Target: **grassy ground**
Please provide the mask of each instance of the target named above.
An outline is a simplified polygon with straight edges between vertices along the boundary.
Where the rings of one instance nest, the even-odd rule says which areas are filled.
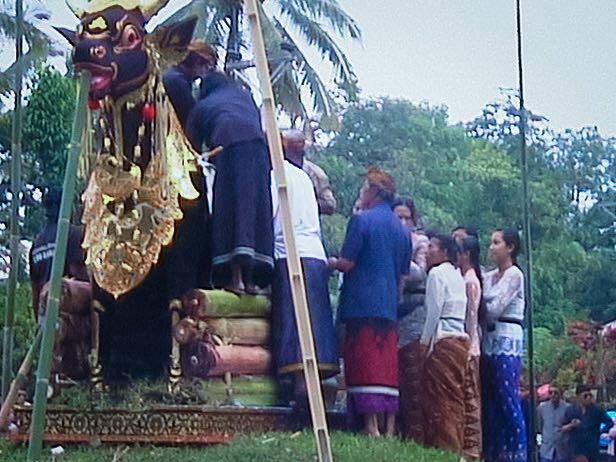
[[[271,462],[311,462],[317,460],[312,432],[292,433],[274,433],[244,437],[230,444],[204,447],[103,446],[99,447],[79,446],[64,446],[65,453],[55,459],[51,456],[49,447],[44,448],[42,462],[199,462],[207,461],[232,462],[266,461]],[[379,461],[386,460],[390,462],[455,462],[459,460],[456,456],[442,451],[424,449],[414,443],[395,439],[373,439],[335,431],[331,436],[333,455],[336,462]],[[4,462],[22,462],[26,460],[27,447],[14,445],[0,438],[0,460]]]

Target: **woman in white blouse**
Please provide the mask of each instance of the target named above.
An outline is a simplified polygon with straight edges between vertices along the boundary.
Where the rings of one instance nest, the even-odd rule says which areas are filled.
[[[422,402],[424,406],[424,441],[426,445],[448,450],[461,454],[463,449],[465,412],[464,397],[464,381],[469,350],[469,337],[465,330],[467,298],[464,279],[453,263],[457,260],[458,246],[451,236],[438,235],[430,239],[427,258],[429,270],[426,286],[425,306],[426,310],[426,320],[420,342],[425,354],[425,359],[422,376]]]
[[[491,258],[497,268],[484,274],[483,294],[486,306],[486,323],[482,344],[482,362],[481,367],[482,385],[484,458],[486,462],[527,462],[527,435],[518,391],[523,349],[523,328],[525,304],[524,293],[524,275],[515,263],[521,247],[519,235],[515,229],[498,229],[492,235],[489,250]]]

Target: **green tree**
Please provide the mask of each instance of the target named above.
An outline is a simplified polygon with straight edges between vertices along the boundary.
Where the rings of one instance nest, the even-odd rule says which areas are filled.
[[[66,151],[70,138],[70,131],[74,113],[75,87],[73,80],[48,67],[41,67],[33,76],[31,92],[27,99],[24,115],[22,170],[23,198],[22,202],[25,207],[25,221],[22,228],[23,237],[32,239],[41,228],[43,221],[43,215],[40,209],[40,195],[45,187],[61,187],[66,160]],[[0,184],[2,188],[0,196],[0,226],[8,226],[9,198],[7,194],[7,186],[10,180],[10,153],[6,150],[0,152]],[[12,111],[0,116],[0,141],[9,136]]]

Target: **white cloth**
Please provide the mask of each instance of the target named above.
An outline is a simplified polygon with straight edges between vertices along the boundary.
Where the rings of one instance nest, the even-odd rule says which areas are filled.
[[[293,222],[297,249],[301,258],[313,258],[327,261],[321,238],[321,233],[318,208],[313,185],[308,175],[299,168],[285,160],[284,165],[290,209]],[[286,250],[284,242],[280,206],[276,181],[272,170],[271,177],[271,188],[273,212],[274,240],[274,259],[286,258]]]
[[[430,345],[430,349],[439,340],[446,337],[463,337],[468,338],[465,328],[467,301],[465,282],[459,270],[454,267],[450,262],[445,262],[431,269],[428,274],[426,285],[426,291],[425,304],[427,313],[426,320],[420,342],[425,345]]]
[[[483,353],[489,355],[510,355],[521,356],[523,352],[523,327],[519,324],[501,321],[505,319],[523,321],[525,308],[524,287],[524,277],[522,271],[515,265],[508,268],[501,276],[497,269],[486,273],[484,277],[484,299],[486,304],[488,325],[493,327],[488,329],[483,338]]]

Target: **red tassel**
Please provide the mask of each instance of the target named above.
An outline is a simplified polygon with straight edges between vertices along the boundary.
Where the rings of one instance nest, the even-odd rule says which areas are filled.
[[[142,114],[144,118],[146,121],[150,121],[154,119],[156,115],[156,109],[154,104],[149,103],[145,103],[142,110]]]
[[[98,100],[89,100],[88,102],[88,106],[90,110],[99,110],[101,106],[100,101]]]

